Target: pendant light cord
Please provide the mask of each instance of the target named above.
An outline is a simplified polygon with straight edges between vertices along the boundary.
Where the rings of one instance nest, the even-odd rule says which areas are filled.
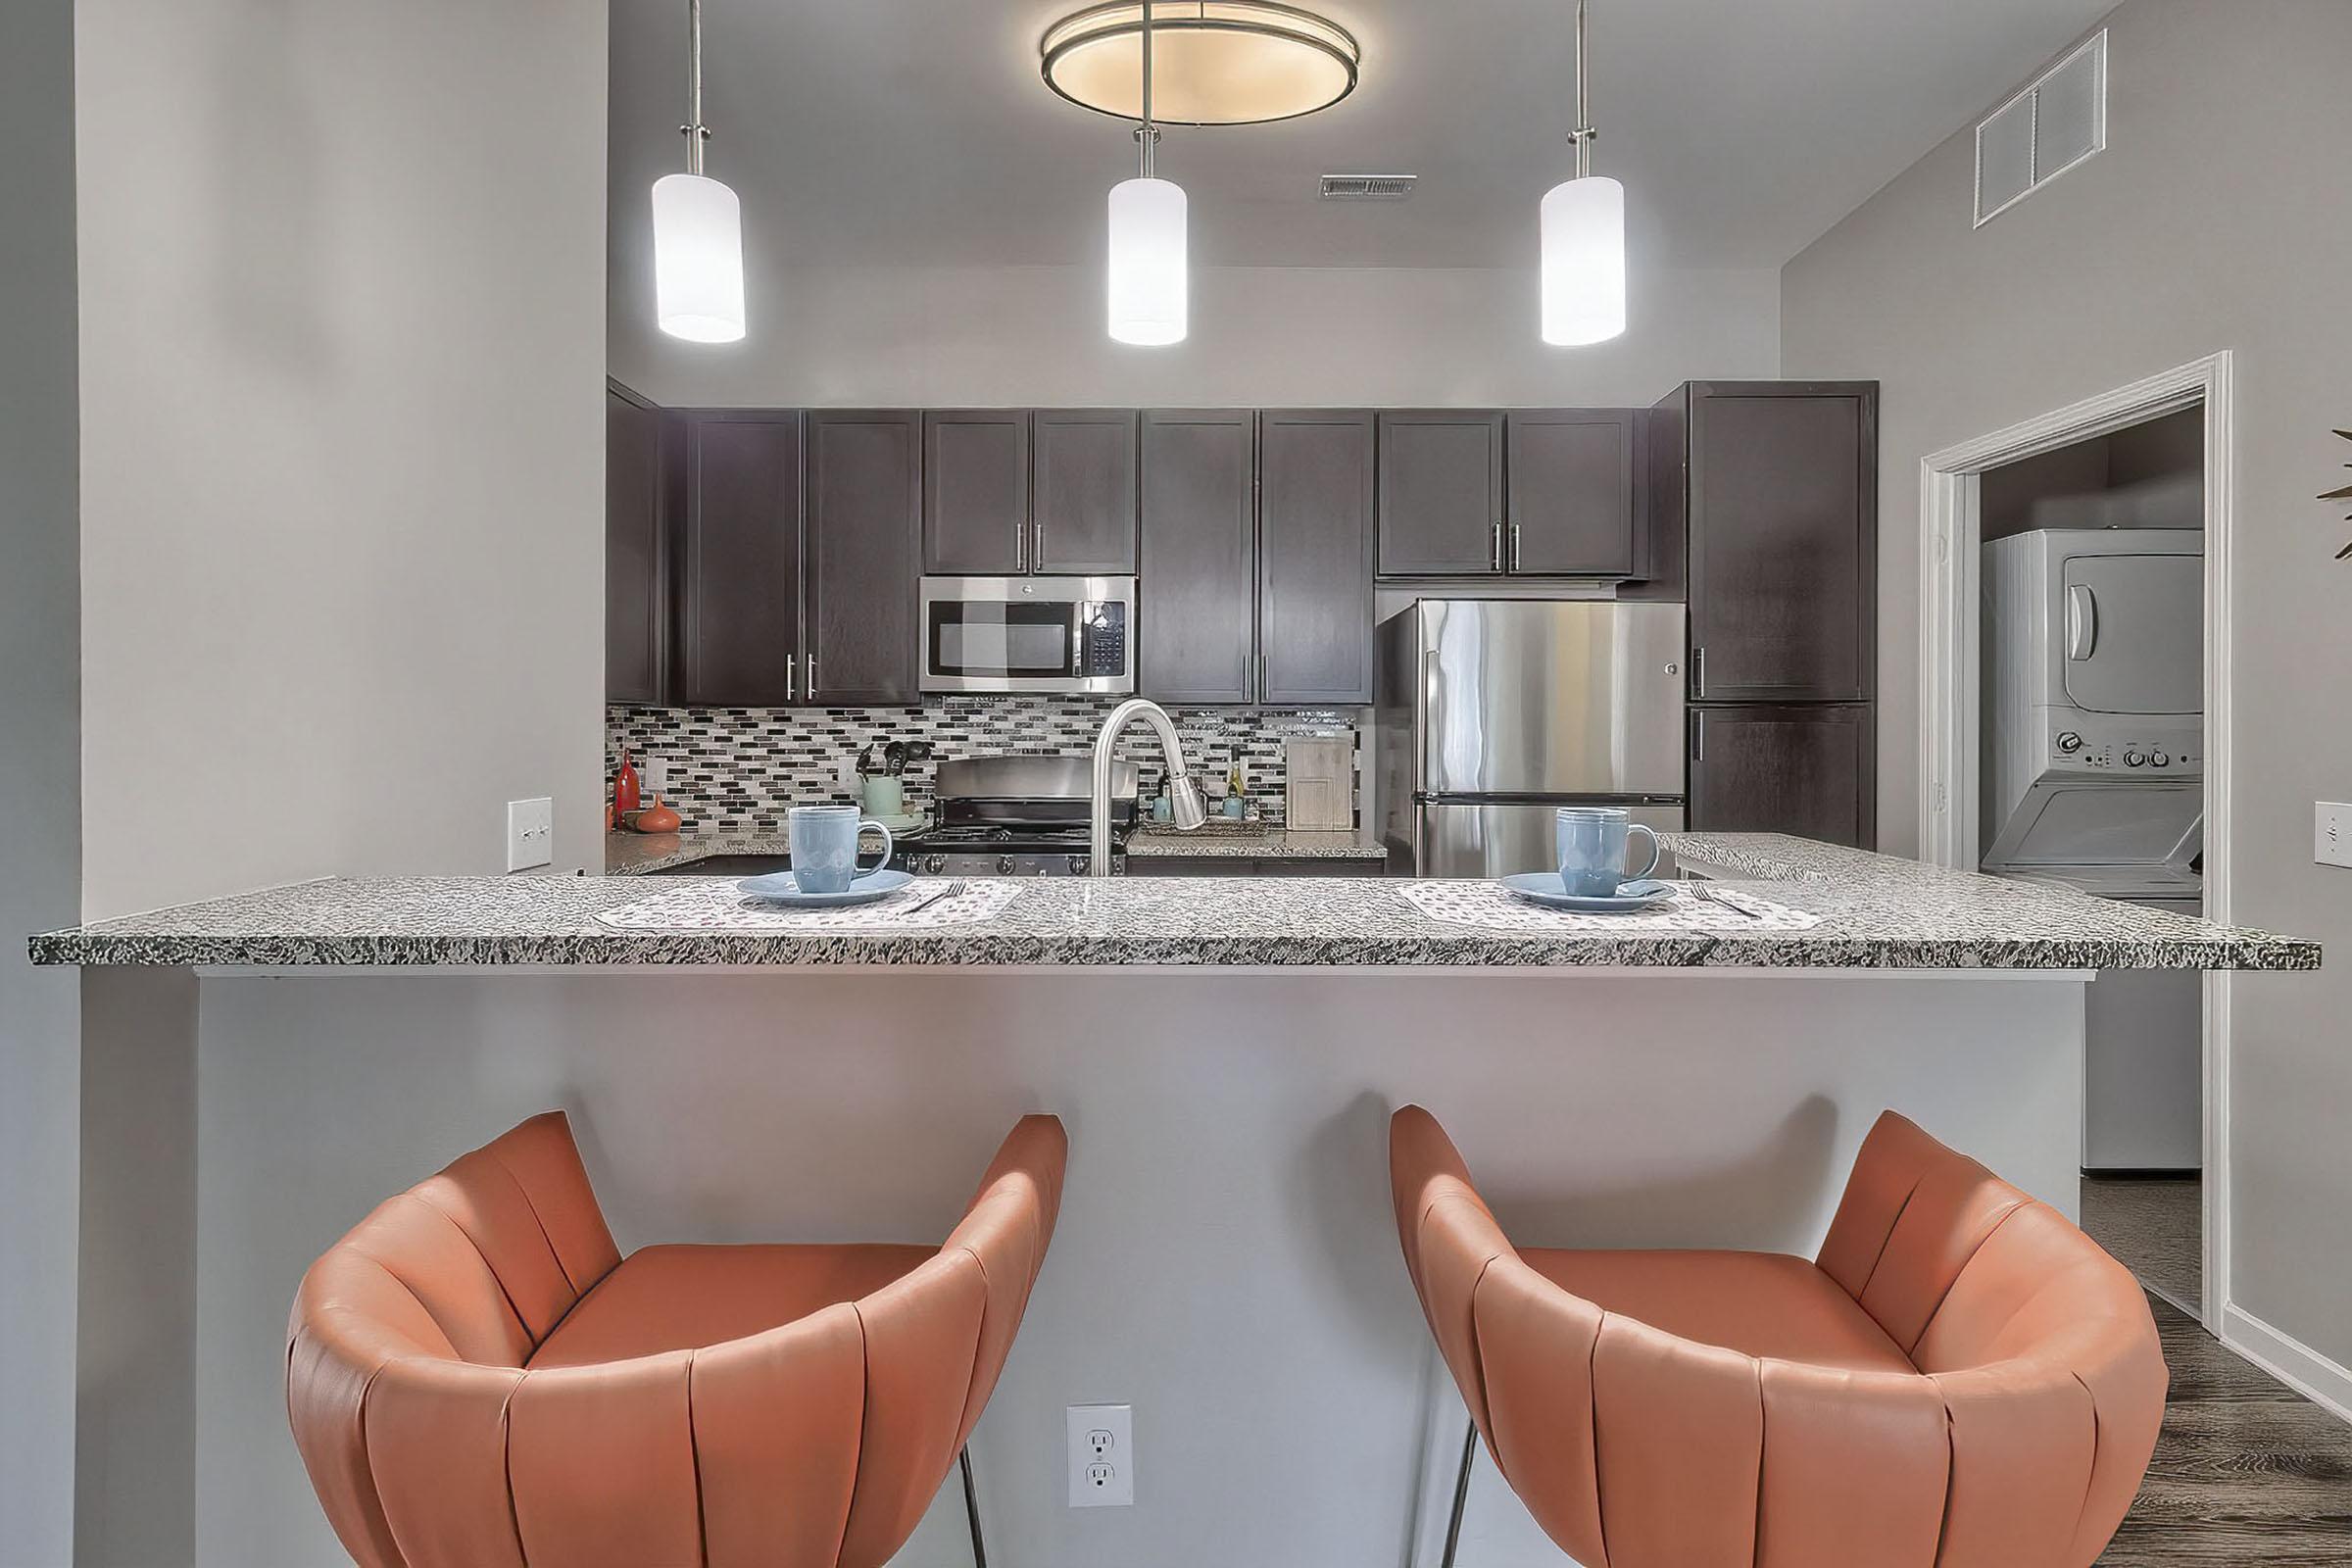
[[[690,37],[689,42],[689,122],[679,128],[688,139],[687,173],[699,176],[704,172],[704,145],[710,133],[703,122],[703,95],[702,0],[688,0]]]
[[[1575,108],[1577,123],[1568,134],[1575,151],[1575,175],[1579,178],[1589,177],[1592,172],[1592,143],[1597,133],[1591,121],[1586,37],[1586,0],[1577,0],[1575,15]]]
[[[1140,145],[1140,176],[1147,179],[1154,178],[1154,150],[1159,134],[1153,122],[1153,41],[1152,12],[1152,0],[1142,0],[1141,45],[1142,53],[1142,119],[1137,134]]]

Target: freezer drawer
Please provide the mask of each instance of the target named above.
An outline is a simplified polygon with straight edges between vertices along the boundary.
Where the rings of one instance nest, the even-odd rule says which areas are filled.
[[[1553,815],[1561,802],[1498,804],[1424,804],[1419,808],[1417,875],[1429,878],[1478,878],[1557,869]],[[1628,805],[1631,819],[1665,834],[1682,830],[1685,812],[1680,805]],[[1633,853],[1638,860],[1644,852],[1637,838]]]

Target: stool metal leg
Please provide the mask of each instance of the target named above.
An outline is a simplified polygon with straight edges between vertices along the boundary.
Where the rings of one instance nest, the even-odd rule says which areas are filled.
[[[1467,1428],[1440,1568],[1454,1568],[1459,1538],[1478,1441],[1478,1431],[1474,1419]]]
[[[967,1446],[958,1452],[963,1493],[972,1544],[974,1568],[988,1568],[988,1560],[983,1538],[972,1466]]]

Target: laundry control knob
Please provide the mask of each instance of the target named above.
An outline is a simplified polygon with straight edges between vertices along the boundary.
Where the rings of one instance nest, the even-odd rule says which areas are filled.
[[[2153,753],[2150,759],[2151,764],[2157,767],[2169,766],[2173,760],[2168,754],[2160,750]]]
[[[2059,734],[2054,742],[2060,752],[2071,754],[2081,749],[2083,744],[2082,738],[2078,732],[2068,731]]]
[[[1016,868],[1014,858],[1009,856],[1002,856],[997,862],[997,869],[1000,874],[1009,875],[1014,873]]]
[[[2129,751],[2126,755],[2124,760],[2127,766],[2134,768],[2144,766],[2149,760],[2146,755],[2136,751]]]

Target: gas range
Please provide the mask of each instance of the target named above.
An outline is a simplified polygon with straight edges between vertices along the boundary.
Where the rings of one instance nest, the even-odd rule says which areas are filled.
[[[936,789],[940,819],[936,827],[902,839],[891,864],[921,876],[1082,876],[1090,871],[1091,759],[1024,756],[952,760],[939,763]],[[1111,815],[1114,872],[1137,814],[1138,775],[1133,763],[1114,766]]]

